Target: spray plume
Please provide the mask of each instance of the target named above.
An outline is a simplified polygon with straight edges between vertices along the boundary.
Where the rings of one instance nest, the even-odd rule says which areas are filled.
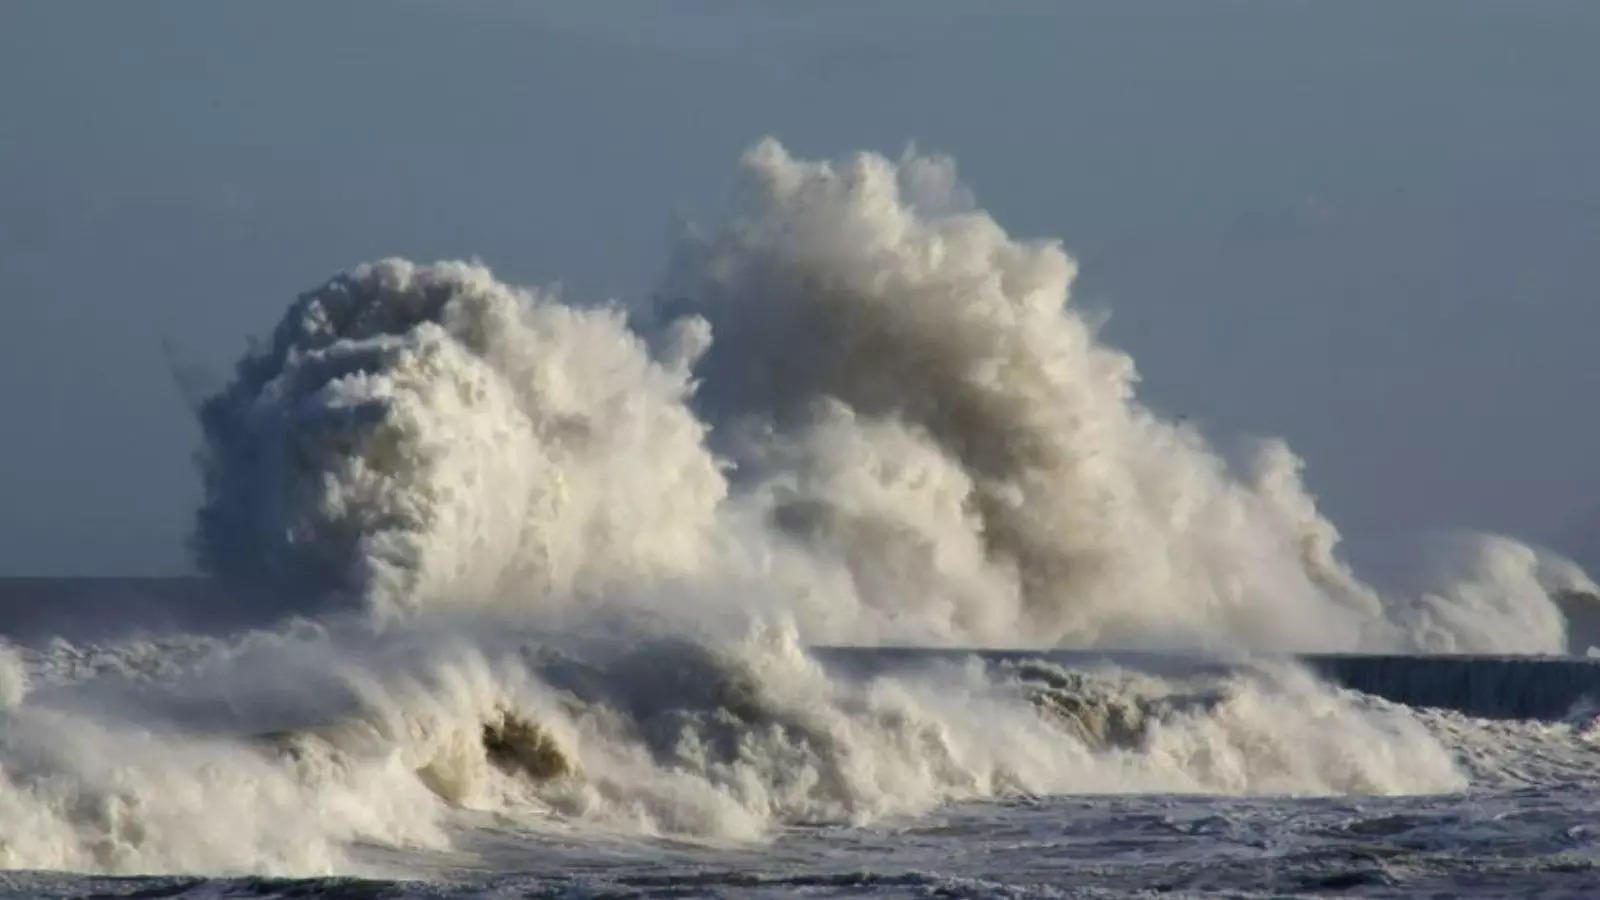
[[[973,659],[860,678],[829,670],[806,648],[811,642],[1559,652],[1567,629],[1552,591],[1594,589],[1581,572],[1505,538],[1461,542],[1429,584],[1400,594],[1377,592],[1346,566],[1286,444],[1267,440],[1237,460],[1216,453],[1193,426],[1165,421],[1136,401],[1134,365],[1068,303],[1075,264],[1056,243],[1016,241],[969,201],[947,159],[861,154],[836,163],[798,161],[768,140],[745,155],[742,208],[720,229],[683,239],[657,305],[634,316],[504,284],[478,263],[387,260],[355,268],[298,298],[272,336],[201,409],[205,495],[193,541],[200,563],[239,596],[269,588],[297,620],[228,637],[0,649],[0,864],[122,872],[386,872],[358,847],[449,852],[483,812],[534,837],[589,826],[607,832],[758,841],[786,822],[870,821],[958,800],[1043,792],[1388,793],[1451,791],[1495,777],[1494,750],[1451,754],[1481,728],[1334,689],[1283,663],[1255,663],[1168,676]],[[1529,759],[1567,737],[1528,729]]]

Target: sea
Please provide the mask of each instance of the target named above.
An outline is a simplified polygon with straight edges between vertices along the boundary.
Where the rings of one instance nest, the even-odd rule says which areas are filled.
[[[1505,534],[1446,531],[1407,542],[1367,535],[1398,560],[1359,561],[1321,510],[1305,464],[1283,439],[1209,434],[1202,415],[1172,417],[1138,399],[1139,369],[1070,298],[1078,264],[1056,240],[1013,235],[982,209],[948,157],[907,152],[805,160],[769,137],[742,155],[726,219],[677,234],[656,291],[609,300],[505,281],[480,260],[375,259],[309,284],[228,374],[194,394],[200,500],[187,533],[194,578],[14,578],[0,582],[0,894],[23,897],[1044,896],[1600,895],[1597,849],[1600,589],[1576,563]]]
[[[520,665],[599,707],[620,684],[640,706],[624,733],[655,758],[631,773],[626,755],[584,763],[584,735],[564,735],[574,766],[551,776],[503,759],[482,772],[507,784],[478,792],[438,785],[384,800],[399,744],[428,744],[422,709],[452,700],[473,707],[469,657],[453,657],[431,682],[338,699],[369,731],[328,738],[349,754],[341,770],[301,769],[292,797],[273,797],[255,763],[294,760],[294,749],[238,725],[269,719],[251,653],[298,658],[337,639],[256,622],[255,650],[241,646],[215,608],[217,589],[202,579],[0,579],[0,621],[31,682],[3,719],[5,897],[546,897],[817,896],[964,897],[1593,896],[1600,883],[1600,727],[1586,703],[1600,683],[1600,662],[1568,657],[1346,657],[1272,661],[1149,653],[936,651],[764,644],[785,666],[699,652],[686,643],[610,658],[610,672],[582,667],[528,636],[500,640]],[[1001,688],[985,702],[1014,703],[1040,727],[1019,730],[992,711],[978,740],[1040,740],[1030,754],[972,753],[919,688],[989,694],[982,684]],[[820,678],[804,699],[835,704],[837,718],[818,717],[745,679]],[[431,826],[407,831],[317,805],[337,794]],[[598,799],[585,809],[551,782],[606,777],[623,814]],[[190,682],[221,656],[250,676],[228,686]],[[80,743],[30,743],[15,731],[48,716],[47,728]],[[716,760],[684,745],[692,734],[730,739]],[[189,761],[151,758],[182,742],[212,748]],[[93,693],[96,728],[63,730],[60,716],[90,716],[83,696]],[[704,793],[669,788],[676,778],[740,802],[722,807]],[[44,813],[18,805],[18,791],[56,803]],[[1015,784],[986,778],[984,767],[1016,766]],[[397,774],[426,781],[414,753]],[[851,730],[871,726],[896,733],[888,743]],[[185,702],[152,703],[152,683]],[[936,726],[907,730],[889,712]],[[1357,680],[1392,699],[1339,686]],[[878,692],[880,708],[853,706]],[[1442,706],[1405,705],[1408,694]],[[315,663],[295,680],[316,682]],[[41,760],[42,749],[71,759]]]

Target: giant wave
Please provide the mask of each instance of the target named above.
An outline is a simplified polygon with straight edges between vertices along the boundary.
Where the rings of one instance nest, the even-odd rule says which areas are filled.
[[[1592,604],[1593,585],[1577,567],[1504,537],[1463,538],[1433,580],[1410,592],[1380,591],[1345,563],[1286,443],[1272,440],[1226,455],[1190,423],[1169,421],[1138,402],[1134,364],[1068,302],[1075,264],[1056,242],[1016,240],[970,201],[947,158],[861,154],[835,162],[798,161],[769,139],[745,155],[739,207],[720,228],[684,235],[656,299],[632,306],[569,304],[551,290],[506,285],[479,262],[376,261],[307,291],[201,411],[203,500],[193,546],[220,603],[269,604],[278,625],[215,633],[30,640],[0,656],[0,859],[6,866],[123,872],[348,872],[374,869],[362,846],[448,853],[487,818],[537,838],[575,829],[756,842],[787,822],[875,822],[957,800],[1024,794],[1136,791],[1293,794],[1442,792],[1494,783],[1494,769],[1461,754],[1487,728],[1458,713],[1427,713],[1333,686],[1281,654],[1320,651],[1562,654],[1575,637],[1560,603]],[[995,663],[963,652],[911,670],[845,672],[808,648],[820,644],[1129,649],[1228,657],[1230,665],[1185,671],[1075,665],[1029,653]],[[1542,756],[1593,736],[1577,720],[1524,735]]]

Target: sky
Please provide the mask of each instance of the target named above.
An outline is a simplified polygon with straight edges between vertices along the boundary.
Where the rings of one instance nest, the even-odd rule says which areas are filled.
[[[191,568],[185,541],[200,491],[192,456],[199,440],[186,394],[215,383],[298,293],[357,263],[380,257],[481,258],[512,282],[561,285],[569,300],[640,302],[665,269],[672,230],[724,209],[739,153],[766,134],[809,156],[917,148],[953,155],[978,199],[1013,235],[1061,238],[1082,267],[1073,302],[1108,316],[1104,335],[1137,359],[1147,403],[1200,424],[1217,441],[1280,434],[1306,459],[1309,485],[1358,550],[1434,529],[1485,529],[1544,543],[1600,569],[1600,143],[1600,4],[1587,2],[1342,2],[794,3],[679,2],[91,3],[15,0],[0,5],[0,530],[0,575],[179,574]]]

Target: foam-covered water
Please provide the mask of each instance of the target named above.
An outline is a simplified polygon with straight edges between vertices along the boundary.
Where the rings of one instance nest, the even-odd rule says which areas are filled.
[[[1345,563],[1287,445],[1276,440],[1222,453],[1193,424],[1168,421],[1137,402],[1134,365],[1067,302],[1075,264],[1054,242],[1016,240],[974,206],[947,159],[859,155],[833,164],[795,160],[771,140],[746,155],[740,203],[723,226],[684,235],[657,298],[630,307],[569,303],[552,291],[506,285],[479,263],[388,260],[357,267],[304,294],[202,410],[204,496],[192,542],[210,582],[186,582],[181,602],[119,601],[101,586],[8,585],[0,676],[0,855],[14,893],[788,892],[987,893],[1137,890],[1506,889],[1515,881],[1558,890],[1583,878],[1595,850],[1580,811],[1594,798],[1595,733],[1577,690],[1497,674],[1481,692],[1523,692],[1502,721],[1421,706],[1294,652],[1559,654],[1583,648],[1594,586],[1578,568],[1506,537],[1468,536],[1441,542],[1404,589],[1371,583]],[[823,645],[1138,649],[1136,657],[945,653],[894,666],[854,666]],[[47,592],[84,614],[29,615]]]
[[[1024,654],[993,660],[959,653],[870,673],[821,662],[780,632],[713,647],[680,639],[592,640],[563,652],[540,635],[481,635],[442,650],[437,635],[353,637],[309,628],[239,638],[15,650],[4,671],[7,814],[0,835],[10,868],[181,875],[110,880],[63,874],[13,874],[2,884],[17,896],[170,891],[176,896],[590,893],[715,893],[1063,894],[1160,890],[1282,893],[1357,888],[1364,892],[1586,890],[1600,855],[1591,820],[1600,763],[1600,728],[1583,712],[1559,721],[1475,719],[1450,710],[1413,708],[1331,686],[1288,661],[1221,663],[1167,674],[1100,661],[1071,666]]]
[[[376,880],[357,887],[346,881],[88,880],[79,875],[15,875],[8,885],[18,894],[169,889],[202,897],[224,892],[608,891],[647,894],[680,890],[1048,893],[1079,888],[1291,891],[1356,885],[1364,890],[1580,888],[1599,852],[1589,822],[1600,761],[1600,728],[1582,712],[1560,721],[1475,719],[1450,710],[1413,708],[1331,686],[1289,661],[1130,667],[1098,659],[1067,666],[1042,656],[953,654],[866,671],[821,661],[780,631],[713,646],[679,638],[598,638],[552,646],[545,635],[344,634],[303,624],[298,631],[88,647],[62,643],[13,651],[4,668],[7,815],[0,832],[9,867],[116,873],[351,875]]]

